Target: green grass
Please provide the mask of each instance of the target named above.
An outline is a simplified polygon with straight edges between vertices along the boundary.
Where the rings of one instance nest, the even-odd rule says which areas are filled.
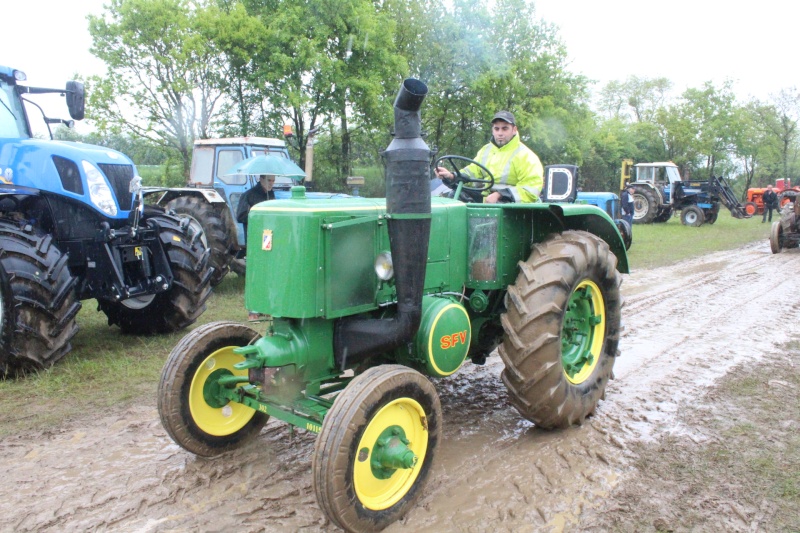
[[[148,337],[122,335],[117,327],[108,327],[104,313],[97,311],[96,301],[84,301],[78,317],[79,332],[74,339],[72,353],[53,368],[21,379],[0,381],[0,437],[26,430],[40,430],[75,416],[117,405],[128,405],[139,401],[155,406],[155,394],[162,367],[171,350],[187,332],[183,331],[168,335]],[[705,225],[698,228],[682,226],[676,217],[664,224],[634,226],[634,240],[629,256],[633,274],[638,269],[667,265],[686,258],[737,247],[748,242],[767,238],[769,224],[760,224],[760,219],[735,220],[725,211],[715,225]],[[223,320],[245,321],[247,316],[244,306],[244,279],[231,274],[216,288],[208,303],[208,309],[193,327],[212,321]]]
[[[761,224],[761,216],[748,219],[734,219],[727,210],[723,210],[719,215],[717,222],[713,225],[705,224],[699,227],[683,226],[677,216],[664,223],[645,225],[633,225],[633,243],[629,252],[629,264],[633,273],[637,269],[666,266],[693,257],[735,248],[754,241],[768,241],[770,228],[770,223]]]
[[[28,430],[43,430],[76,416],[80,416],[117,405],[129,405],[138,402],[155,406],[155,397],[161,370],[171,350],[187,332],[186,330],[167,335],[151,336],[123,335],[117,327],[108,327],[105,315],[98,311],[95,300],[84,301],[77,319],[80,328],[72,343],[72,352],[54,367],[20,379],[0,381],[0,438]],[[212,321],[223,320],[246,321],[247,313],[244,308],[244,279],[231,273],[215,290],[208,302],[207,310],[193,327]]]

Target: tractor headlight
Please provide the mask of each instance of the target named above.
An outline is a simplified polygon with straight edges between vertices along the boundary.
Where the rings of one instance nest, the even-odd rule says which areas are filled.
[[[374,265],[376,273],[379,279],[386,281],[390,280],[393,276],[393,266],[391,252],[385,251],[379,254],[376,259]]]
[[[91,201],[102,211],[111,217],[117,215],[117,209],[114,197],[104,177],[97,167],[83,159],[82,165],[87,178],[87,182]]]

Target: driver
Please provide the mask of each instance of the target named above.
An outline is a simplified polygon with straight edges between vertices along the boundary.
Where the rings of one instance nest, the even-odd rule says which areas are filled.
[[[488,203],[509,202],[523,203],[538,202],[543,183],[543,167],[537,155],[520,141],[514,115],[508,111],[497,111],[492,120],[492,141],[481,148],[474,159],[488,169],[494,175],[495,183],[490,192],[486,190],[484,202]],[[475,178],[481,178],[482,171],[474,164],[464,168],[461,172]],[[454,174],[443,167],[437,167],[435,171],[439,178],[445,180],[453,180]]]

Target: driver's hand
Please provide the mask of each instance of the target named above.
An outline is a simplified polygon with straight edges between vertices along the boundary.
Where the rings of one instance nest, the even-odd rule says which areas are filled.
[[[444,179],[451,180],[454,178],[454,174],[443,167],[437,167],[435,170],[436,175],[441,179]]]
[[[485,197],[484,199],[484,203],[497,203],[499,202],[501,197],[500,193],[496,192],[492,192],[492,193]]]

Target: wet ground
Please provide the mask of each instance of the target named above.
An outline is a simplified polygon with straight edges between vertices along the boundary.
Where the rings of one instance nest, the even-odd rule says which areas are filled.
[[[624,279],[623,333],[615,374],[597,411],[581,428],[545,433],[523,420],[508,403],[499,376],[503,364],[495,354],[484,367],[469,365],[451,378],[436,382],[444,408],[444,435],[437,453],[438,461],[422,498],[405,519],[387,528],[387,532],[414,531],[577,531],[590,529],[607,509],[609,494],[619,489],[636,458],[631,444],[652,441],[667,435],[691,436],[693,428],[682,423],[678,413],[739,363],[757,363],[789,340],[792,329],[781,325],[800,323],[800,249],[773,256],[766,241],[732,251],[714,254],[661,269],[635,271]],[[101,413],[49,431],[9,438],[0,443],[0,531],[334,531],[316,504],[310,472],[314,435],[299,431],[292,433],[282,423],[270,422],[257,440],[242,450],[213,460],[198,459],[171,442],[161,426],[153,397],[152,405]],[[746,517],[733,514],[710,519],[710,528],[749,531]]]

